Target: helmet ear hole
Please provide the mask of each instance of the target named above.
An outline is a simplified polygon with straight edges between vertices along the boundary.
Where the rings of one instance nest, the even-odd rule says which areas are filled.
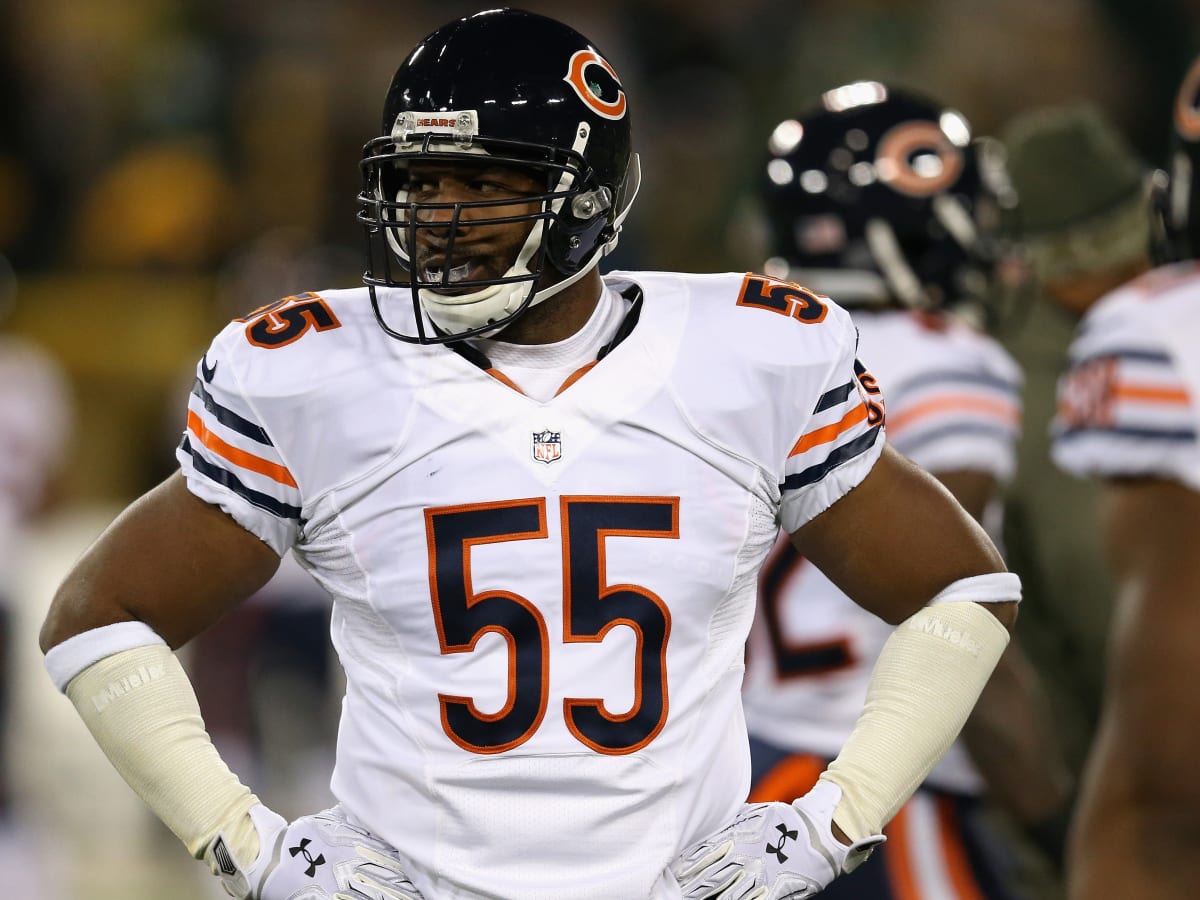
[[[589,220],[581,222],[577,220],[560,218],[551,230],[546,246],[548,262],[559,272],[569,275],[578,272],[585,263],[591,262],[590,256],[604,243],[601,239],[609,224],[603,215],[598,215]]]
[[[612,217],[612,191],[605,185],[576,195],[560,209],[549,232],[546,245],[548,262],[558,271],[567,275],[579,272],[582,267],[598,259],[600,249],[612,234],[610,224]]]

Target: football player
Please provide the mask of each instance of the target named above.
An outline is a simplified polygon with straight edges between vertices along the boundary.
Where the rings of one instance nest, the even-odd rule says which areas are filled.
[[[1050,424],[1054,417],[1056,384],[1068,365],[1068,351],[1080,313],[1101,296],[1150,268],[1146,190],[1151,171],[1110,118],[1091,101],[1028,108],[1005,122],[1001,137],[1018,203],[1008,231],[1016,238],[1022,287],[1021,315],[1012,318],[1001,332],[1005,345],[1024,370],[1023,435],[1018,449],[1017,474],[1005,490],[1004,533],[1006,560],[1022,576],[1025,612],[1017,638],[1044,680],[1059,740],[1073,781],[1077,783],[1099,719],[1104,677],[1104,657],[1115,590],[1094,516],[1101,483],[1074,477],[1052,464]]]
[[[1103,480],[1099,519],[1118,592],[1111,630],[1103,713],[1086,768],[1068,856],[1068,892],[1071,900],[1089,900],[1120,895],[1172,900],[1195,897],[1200,881],[1200,777],[1195,766],[1195,748],[1200,740],[1200,702],[1191,676],[1200,673],[1195,644],[1200,628],[1200,562],[1195,549],[1200,530],[1200,371],[1195,347],[1200,334],[1200,192],[1195,171],[1200,163],[1200,58],[1185,75],[1175,104],[1169,165],[1155,177],[1151,245],[1158,266],[1097,300],[1084,313],[1070,351],[1070,367],[1059,383],[1053,459],[1066,471]]]
[[[997,342],[967,322],[978,316],[988,296],[995,250],[991,247],[1005,183],[995,145],[975,140],[963,115],[915,93],[865,80],[828,90],[815,107],[774,127],[760,180],[760,199],[770,241],[766,272],[829,294],[849,308],[859,335],[859,353],[886,391],[888,443],[937,477],[978,521],[998,511],[997,487],[1012,474],[1020,420],[1020,370]],[[890,840],[855,875],[828,888],[829,897],[894,898],[924,897],[967,898],[1012,896],[987,840],[980,798],[987,789],[1023,824],[1053,822],[1066,801],[1066,775],[1056,762],[1053,735],[1030,667],[1015,644],[1008,648],[963,733],[885,830]],[[744,698],[754,770],[751,800],[782,800],[804,794],[852,732],[890,626],[855,603],[787,540],[777,541],[762,572],[758,613],[750,640]]]
[[[1021,589],[986,534],[932,478],[885,445],[877,392],[855,357],[855,327],[831,300],[767,275],[613,272],[601,277],[597,264],[615,244],[639,185],[626,90],[610,60],[578,32],[552,19],[503,8],[454,20],[422,40],[398,69],[385,100],[381,134],[364,147],[359,217],[371,252],[365,287],[304,293],[275,302],[228,325],[198,364],[176,474],[129,507],[81,558],[56,595],[41,635],[49,670],[128,783],[238,898],[772,898],[809,896],[869,855],[883,826],[951,743],[1007,643]],[[265,582],[289,547],[333,598],[331,635],[347,677],[332,786],[337,807],[287,823],[238,781],[215,754],[173,651]],[[780,529],[848,595],[892,624],[858,728],[814,788],[793,803],[746,804],[750,769],[740,690],[759,567]]]
[[[18,670],[17,636],[29,607],[22,608],[29,592],[22,590],[21,550],[26,531],[54,507],[66,468],[74,422],[73,402],[68,379],[60,363],[37,344],[0,329],[0,747],[8,747],[16,720],[13,698]],[[51,882],[31,873],[51,852],[24,824],[9,754],[0,752],[0,866],[5,872],[6,889],[18,896],[41,892],[59,897],[58,872],[50,873]],[[6,317],[4,272],[8,261],[0,255],[0,322]]]

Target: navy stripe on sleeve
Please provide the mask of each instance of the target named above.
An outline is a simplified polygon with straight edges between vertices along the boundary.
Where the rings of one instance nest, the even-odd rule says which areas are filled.
[[[984,373],[947,370],[924,373],[894,386],[891,393],[897,396],[915,389],[933,384],[949,384],[960,385],[967,383],[995,389],[1011,395],[1018,395],[1020,391],[1018,386],[1007,380]]]
[[[904,454],[911,455],[916,449],[935,441],[950,437],[970,435],[983,435],[1010,443],[1015,440],[1017,432],[1015,428],[1006,428],[995,424],[962,422],[952,425],[947,425],[922,433],[918,430],[905,431],[891,439],[894,446]]]
[[[179,448],[191,456],[193,465],[197,472],[232,491],[253,505],[280,518],[300,520],[302,511],[300,507],[284,503],[265,493],[253,489],[243,484],[234,473],[212,463],[205,459],[193,450],[189,438],[185,435]]]
[[[854,389],[854,382],[852,381],[832,389],[824,393],[819,399],[813,413],[818,413],[841,404],[846,400]]]
[[[229,409],[218,404],[211,395],[204,388],[200,380],[196,379],[191,392],[201,400],[206,410],[215,417],[220,424],[256,441],[256,442],[273,447],[273,443],[263,428]]]
[[[1106,360],[1111,359],[1170,364],[1173,360],[1170,354],[1162,351],[1128,348],[1110,350],[1081,357],[1072,360],[1072,365],[1082,365],[1100,360]]]
[[[781,491],[794,490],[819,481],[831,470],[871,448],[877,440],[881,430],[881,425],[876,425],[862,435],[832,451],[824,461],[801,471],[787,476],[781,487]]]
[[[1193,429],[1170,429],[1136,428],[1125,426],[1113,426],[1093,427],[1085,426],[1065,429],[1055,435],[1057,439],[1066,440],[1088,435],[1103,434],[1130,439],[1181,442],[1191,442],[1197,440],[1197,432]]]

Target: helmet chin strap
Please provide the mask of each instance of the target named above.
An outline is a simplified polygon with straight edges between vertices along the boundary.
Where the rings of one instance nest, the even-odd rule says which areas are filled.
[[[467,304],[444,302],[465,299],[456,297],[445,297],[425,289],[419,291],[422,308],[438,328],[447,334],[456,334],[477,328],[486,323],[478,321],[479,309],[477,303],[492,301],[490,307],[502,307],[502,317],[507,317],[518,309],[528,290],[525,282],[490,286],[484,290],[463,296],[470,299]],[[534,292],[525,308],[529,309],[560,292],[578,281],[597,265],[602,254],[598,251],[589,262],[571,275],[544,289]],[[510,323],[504,322],[492,330],[481,332],[477,337],[490,337]],[[507,274],[515,274],[515,269],[510,269]]]
[[[959,200],[949,195],[939,195],[932,199],[932,210],[936,218],[954,239],[960,247],[969,252],[979,243],[979,233],[970,215]]]
[[[918,277],[906,261],[892,226],[882,219],[874,218],[867,222],[864,230],[869,251],[882,272],[895,297],[905,306],[914,309],[929,309],[932,304]]]
[[[1191,160],[1183,153],[1176,153],[1172,161],[1172,170],[1170,180],[1170,193],[1169,197],[1170,220],[1173,227],[1177,230],[1182,230],[1187,224],[1189,201],[1192,189],[1192,178],[1193,174]]]
[[[523,277],[529,280],[490,285],[480,290],[458,295],[444,295],[427,288],[419,288],[418,295],[423,309],[437,327],[447,334],[455,334],[471,330],[510,316],[531,294],[534,275],[527,266],[541,244],[544,227],[543,220],[538,220],[532,228],[515,261],[505,272],[503,277]],[[527,305],[532,306],[538,300],[534,292]]]
[[[840,305],[847,307],[884,307],[891,301],[892,295],[883,277],[871,270],[795,267],[789,266],[785,261],[777,258],[768,261],[764,266],[765,274],[784,279],[819,292],[833,299]]]

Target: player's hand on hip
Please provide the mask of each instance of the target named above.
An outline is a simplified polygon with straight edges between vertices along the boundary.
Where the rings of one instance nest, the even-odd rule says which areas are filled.
[[[228,851],[210,848],[205,858],[216,863],[225,890],[238,900],[421,900],[421,895],[405,873],[398,855],[393,849],[363,829],[349,823],[337,808],[299,818],[290,823],[261,804],[249,810],[260,837],[260,853],[253,863],[242,867]]]
[[[886,840],[883,835],[874,835],[848,846],[837,840],[832,831],[832,815],[842,795],[838,785],[821,780],[809,793],[792,803],[775,802],[744,805],[731,824],[685,850],[670,867],[687,900],[798,900],[816,895],[841,874],[852,871],[870,855],[874,847]]]

